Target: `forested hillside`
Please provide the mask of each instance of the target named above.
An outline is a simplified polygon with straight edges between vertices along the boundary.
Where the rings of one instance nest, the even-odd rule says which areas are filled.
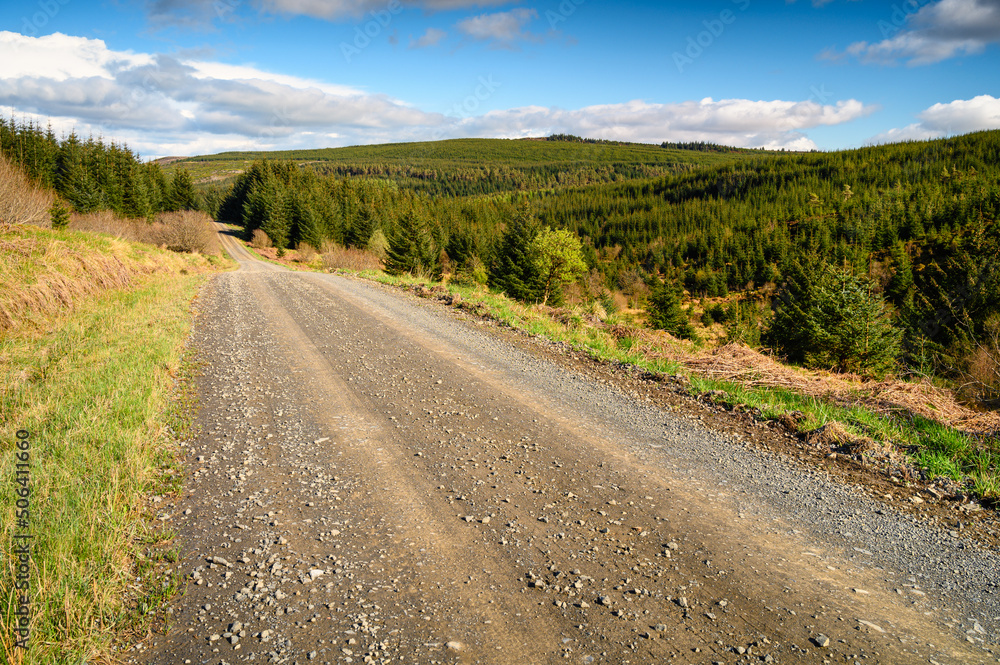
[[[434,142],[403,143],[315,150],[282,151],[267,153],[224,153],[174,162],[166,167],[190,169],[196,179],[216,179],[245,169],[258,159],[288,161],[311,168],[322,174],[339,177],[389,180],[403,188],[429,194],[449,197],[487,195],[505,192],[547,189],[657,177],[736,160],[744,154],[718,154],[640,144],[575,141],[576,137],[551,137],[555,140],[458,139]]]
[[[653,163],[624,159],[629,155],[686,152],[654,146],[638,147],[575,142],[475,142],[475,159],[460,160],[462,142],[347,149],[338,159],[308,164],[277,160],[258,160],[219,196],[218,216],[253,231],[261,228],[279,248],[332,243],[383,252],[420,251],[428,276],[441,271],[441,262],[464,277],[487,282],[508,251],[524,252],[543,228],[567,229],[580,238],[588,274],[576,291],[584,300],[622,292],[641,307],[651,289],[684,287],[688,298],[771,298],[770,307],[755,309],[757,334],[740,338],[770,345],[795,361],[877,374],[902,367],[919,372],[965,368],[976,351],[997,334],[1000,294],[993,259],[1000,249],[995,221],[1000,200],[1000,132],[983,132],[944,140],[872,147],[833,153],[785,154],[723,151],[700,146],[686,154],[721,159],[715,165],[675,160],[661,164],[672,173],[659,177],[634,177]],[[862,332],[847,326],[840,337],[860,336],[883,348],[824,355],[813,347],[839,345],[825,330],[863,309]],[[538,165],[547,176],[515,187],[508,176],[526,177],[525,161],[551,153],[553,144],[565,160]],[[440,158],[421,186],[413,170],[427,167],[384,159],[406,153]],[[597,184],[578,186],[558,175],[572,162],[574,178],[589,172]],[[832,304],[816,300],[822,294],[854,290],[855,298]],[[513,225],[520,204],[525,206],[531,223]],[[522,237],[518,249],[504,235],[514,225]],[[520,293],[523,298],[543,300],[541,286]],[[799,324],[782,333],[781,320],[795,318]],[[875,355],[861,362],[845,359],[856,353]],[[585,156],[604,149],[603,158],[588,163]],[[715,311],[715,321],[738,315],[730,312]],[[592,176],[607,167],[608,178]],[[519,275],[530,284],[538,276]]]
[[[1000,132],[984,132],[945,140],[871,147],[852,151],[757,157],[710,169],[654,180],[560,192],[537,202],[541,222],[566,227],[589,239],[599,257],[598,266],[610,281],[640,265],[645,274],[658,273],[682,283],[693,296],[722,296],[733,290],[752,292],[773,283],[785,287],[780,296],[793,302],[806,298],[809,287],[818,283],[825,265],[868,279],[865,290],[889,302],[893,322],[903,331],[902,357],[913,366],[929,370],[928,357],[945,353],[950,364],[997,336],[1000,286],[995,260],[1000,246],[996,221],[1000,198]],[[805,360],[809,352],[773,334],[770,341],[795,360]],[[808,326],[809,318],[799,318],[798,326]]]

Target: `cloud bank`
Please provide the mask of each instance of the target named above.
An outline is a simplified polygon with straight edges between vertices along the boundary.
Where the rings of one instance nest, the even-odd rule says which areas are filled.
[[[903,128],[896,128],[877,135],[868,142],[877,144],[913,140],[925,140],[989,129],[1000,129],[1000,99],[987,95],[981,95],[968,100],[955,100],[949,103],[938,103],[918,114],[919,122]]]
[[[155,54],[112,51],[103,41],[57,34],[36,38],[0,31],[0,61],[10,63],[0,71],[0,105],[4,113],[24,114],[52,123],[57,132],[78,131],[123,140],[144,156],[204,154],[226,150],[268,150],[466,137],[515,138],[563,133],[634,142],[708,141],[735,146],[804,149],[816,148],[804,131],[815,127],[844,124],[869,114],[876,109],[853,99],[825,105],[812,101],[710,99],[664,104],[639,100],[569,109],[534,106],[478,112],[501,82],[485,78],[474,93],[445,113],[422,110],[392,97],[325,82],[263,71],[257,68]],[[968,123],[974,125],[996,111],[967,109]],[[924,123],[936,122],[935,111],[928,109]],[[484,29],[483,35],[511,35]]]
[[[866,64],[894,64],[903,61],[912,66],[925,65],[964,55],[981,53],[988,45],[1000,42],[1000,0],[943,0],[929,4],[924,0],[910,0],[893,6],[891,13],[878,23],[885,39],[874,43],[864,41],[853,43],[842,53],[828,53],[824,56],[832,59],[852,57]]]

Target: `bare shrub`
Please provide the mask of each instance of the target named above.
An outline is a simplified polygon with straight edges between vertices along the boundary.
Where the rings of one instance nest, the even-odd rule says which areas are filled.
[[[962,368],[958,373],[962,381],[958,389],[959,395],[984,407],[994,409],[1000,408],[1000,316],[995,315],[988,318],[985,324],[985,334],[980,338],[974,340],[960,361]]]
[[[297,246],[298,261],[306,263],[310,263],[319,255],[316,249],[307,243],[300,242]]]
[[[257,249],[265,249],[274,246],[268,235],[262,229],[255,229],[252,234],[251,242],[251,246]]]
[[[324,246],[326,250],[322,256],[323,268],[329,271],[339,269],[345,269],[359,271],[382,269],[382,262],[378,256],[371,251],[342,247],[331,243],[331,246]]]
[[[211,218],[202,211],[180,211],[179,212],[161,213],[157,215],[153,233],[159,236],[157,244],[164,246],[172,251],[178,252],[208,254],[221,254],[221,247],[217,234],[211,226]]]
[[[73,215],[70,224],[71,229],[107,234],[127,240],[159,246],[178,252],[209,254],[220,254],[221,248],[217,234],[210,224],[211,220],[205,213],[198,211],[184,211],[158,214],[153,224],[141,219],[135,220],[122,218],[109,211],[101,211],[84,215]]]
[[[46,226],[49,221],[49,209],[53,203],[54,197],[51,192],[37,186],[27,177],[19,167],[13,164],[0,153],[0,224],[31,224]]]
[[[642,299],[650,295],[650,291],[641,274],[637,268],[632,268],[623,272],[618,276],[617,285],[624,296],[633,301]]]

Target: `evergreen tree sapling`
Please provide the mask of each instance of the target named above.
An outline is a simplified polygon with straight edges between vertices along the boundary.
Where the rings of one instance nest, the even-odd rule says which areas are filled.
[[[775,316],[764,339],[793,361],[812,367],[838,370],[873,376],[882,376],[895,368],[903,332],[893,323],[892,312],[869,279],[842,268],[834,268],[827,265],[808,267],[796,262],[786,273],[786,281],[774,303]]]
[[[506,293],[509,297],[525,302],[538,302],[543,297],[544,285],[533,250],[533,243],[539,232],[539,227],[532,214],[528,203],[524,200],[520,205],[514,218],[507,227],[503,235],[494,261],[489,272],[489,286],[496,291]]]
[[[68,227],[70,220],[70,212],[58,198],[49,210],[51,226],[55,230],[61,230]]]
[[[695,339],[695,331],[689,320],[686,312],[681,306],[681,289],[670,281],[662,281],[654,288],[648,299],[648,316],[650,325],[654,328],[664,330],[681,339]]]

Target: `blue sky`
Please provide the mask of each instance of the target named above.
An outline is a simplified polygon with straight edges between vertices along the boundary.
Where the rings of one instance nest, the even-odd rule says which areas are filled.
[[[886,141],[933,138],[1000,126],[1000,0],[712,0],[704,2],[437,0],[35,0],[2,3],[0,16],[0,112],[50,122],[60,132],[75,131],[123,140],[145,157],[470,137],[514,138],[566,132],[588,137],[647,142],[702,140],[749,147],[833,150]]]

